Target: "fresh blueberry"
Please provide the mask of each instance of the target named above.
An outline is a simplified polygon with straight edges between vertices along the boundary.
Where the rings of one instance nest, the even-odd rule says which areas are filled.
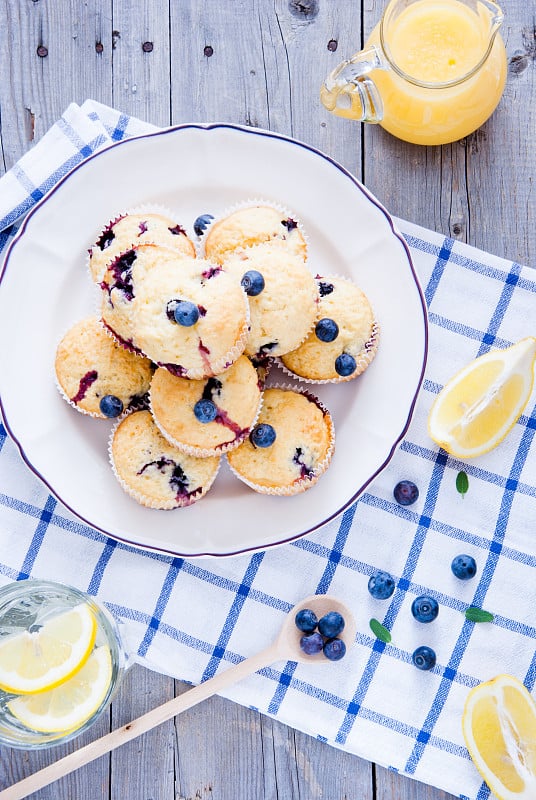
[[[187,327],[193,326],[198,321],[199,315],[199,311],[197,305],[189,301],[179,300],[174,308],[173,313],[175,321],[180,325]]]
[[[412,655],[413,664],[420,670],[430,670],[436,665],[436,655],[433,649],[427,646],[421,646],[416,649]]]
[[[257,296],[262,292],[265,286],[265,282],[262,274],[256,270],[249,270],[242,275],[241,284],[248,296]]]
[[[194,222],[193,226],[195,234],[199,237],[203,235],[206,229],[214,218],[211,214],[205,214],[198,216]]]
[[[370,576],[368,583],[368,592],[376,599],[387,599],[392,596],[395,588],[395,580],[389,573],[380,570]]]
[[[419,491],[416,485],[411,481],[407,480],[399,481],[394,488],[393,493],[396,502],[404,506],[413,504],[419,498]]]
[[[346,647],[344,641],[338,638],[333,638],[326,641],[323,647],[323,651],[326,658],[332,661],[337,661],[343,658],[346,652]]]
[[[324,640],[320,633],[316,632],[314,633],[306,634],[300,638],[300,646],[302,651],[308,655],[314,655],[319,653],[322,651],[324,644]]]
[[[104,395],[101,399],[99,404],[100,410],[106,417],[113,418],[118,417],[122,412],[124,407],[122,401],[117,397],[113,395]]]
[[[461,580],[467,580],[475,576],[477,570],[476,561],[472,556],[461,554],[454,558],[451,564],[451,568],[454,575]]]
[[[208,423],[213,421],[217,415],[217,408],[214,402],[209,399],[202,398],[195,403],[194,408],[194,414],[197,420],[202,423]]]
[[[411,612],[416,620],[423,623],[429,623],[437,618],[439,610],[439,606],[436,600],[432,597],[423,595],[416,598],[413,602],[411,608]]]
[[[315,334],[318,339],[323,342],[332,342],[337,338],[339,331],[338,325],[333,319],[327,318],[323,318],[316,323],[315,330]]]
[[[341,377],[345,377],[351,375],[356,369],[356,362],[353,356],[347,353],[343,353],[338,356],[335,362],[335,370]]]
[[[345,626],[345,621],[341,614],[335,611],[330,611],[321,618],[318,623],[318,630],[323,636],[329,639],[336,637],[341,633]]]
[[[249,437],[252,444],[256,447],[266,448],[272,445],[276,438],[276,433],[273,427],[266,423],[260,423],[253,428]]]
[[[298,628],[305,633],[312,633],[316,629],[318,622],[316,614],[310,609],[305,608],[300,610],[296,615],[295,619],[295,623]]]

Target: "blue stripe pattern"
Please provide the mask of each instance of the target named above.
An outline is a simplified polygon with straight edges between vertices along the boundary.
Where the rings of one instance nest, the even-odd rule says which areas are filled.
[[[0,583],[34,577],[66,578],[102,601],[125,628],[136,660],[193,683],[206,680],[270,643],[296,601],[309,594],[333,594],[351,606],[357,621],[356,642],[342,662],[314,668],[291,661],[269,665],[228,694],[248,706],[301,729],[321,740],[445,789],[464,800],[488,800],[490,793],[471,763],[458,725],[467,692],[481,681],[501,672],[515,673],[532,692],[536,684],[535,555],[533,523],[536,494],[536,405],[532,398],[501,448],[473,462],[462,462],[436,447],[425,432],[427,411],[449,377],[444,358],[461,366],[475,356],[533,334],[536,272],[400,221],[429,309],[430,357],[414,420],[390,464],[348,510],[315,533],[279,548],[233,558],[188,560],[159,553],[143,552],[111,539],[75,518],[29,473],[0,423]],[[57,134],[65,143],[65,157],[38,179],[20,164],[11,169],[9,180],[17,185],[17,201],[1,222],[0,253],[18,232],[15,223],[74,166],[104,144],[127,139],[141,124],[120,113],[97,106],[86,111],[92,124],[84,136],[72,117],[58,122]],[[377,568],[389,570],[397,582],[394,594],[386,601],[373,600],[367,591],[367,579]],[[429,626],[414,621],[409,610],[412,600],[420,594],[431,594],[440,604],[439,618]],[[476,579],[462,583],[451,575],[450,560],[463,551],[474,555],[478,568]],[[403,508],[393,498],[392,487],[402,476],[415,480],[421,491],[417,503]],[[418,672],[412,664],[412,650],[425,642],[437,651],[437,664],[428,672]],[[478,313],[459,319],[459,288],[479,298]],[[478,624],[465,619],[465,610],[472,605],[492,611],[494,622]],[[368,625],[373,616],[393,635],[389,644],[376,638]],[[469,491],[462,499],[454,487],[460,469],[468,473]]]

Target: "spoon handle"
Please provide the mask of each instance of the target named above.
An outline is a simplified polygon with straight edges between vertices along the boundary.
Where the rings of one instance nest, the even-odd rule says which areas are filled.
[[[159,725],[258,670],[285,657],[276,641],[274,644],[257,654],[250,657],[148,712],[134,720],[60,759],[54,763],[25,778],[0,792],[0,800],[21,800],[36,791]]]

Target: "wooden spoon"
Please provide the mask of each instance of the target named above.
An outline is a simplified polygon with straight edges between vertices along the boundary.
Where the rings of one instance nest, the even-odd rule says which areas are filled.
[[[0,792],[0,800],[19,800],[144,733],[253,673],[277,661],[286,660],[330,664],[322,652],[314,655],[307,655],[300,649],[300,639],[303,634],[295,625],[295,615],[303,608],[311,608],[319,619],[330,611],[338,611],[345,620],[344,630],[339,636],[349,650],[355,640],[356,626],[353,615],[343,603],[327,595],[314,595],[304,599],[290,611],[275,642],[267,648],[148,712],[135,720],[79,749]]]

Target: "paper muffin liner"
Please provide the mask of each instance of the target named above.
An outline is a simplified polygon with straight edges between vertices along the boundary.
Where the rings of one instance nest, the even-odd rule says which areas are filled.
[[[199,239],[198,249],[201,257],[211,258],[205,254],[205,247],[206,235],[212,227],[223,220],[234,212],[256,206],[264,206],[269,207],[281,213],[283,217],[292,218],[296,223],[299,231],[303,239],[305,247],[304,260],[307,260],[309,249],[309,238],[299,216],[291,209],[277,201],[272,200],[260,197],[239,201],[227,207],[213,219],[203,234]]]
[[[171,499],[167,502],[152,499],[142,494],[136,490],[125,481],[119,473],[115,464],[112,447],[116,432],[123,420],[131,413],[136,413],[134,410],[123,415],[112,428],[108,443],[108,455],[109,461],[113,474],[124,491],[132,498],[141,505],[156,510],[173,510],[179,508],[184,508],[192,505],[197,502],[205,496],[214,483],[221,466],[221,458],[213,474],[195,497],[190,497],[186,502],[178,502],[176,498]]]
[[[92,282],[98,285],[102,282],[109,260],[102,266],[100,273],[96,274],[92,268],[91,257],[91,249],[95,246],[98,239],[122,219],[130,215],[145,214],[157,214],[166,217],[177,224],[185,234],[192,245],[193,249],[192,257],[196,257],[198,253],[198,249],[194,240],[185,225],[178,221],[178,215],[172,210],[166,206],[158,204],[145,204],[122,210],[111,218],[100,230],[93,239],[91,244],[86,253],[86,270]],[[139,243],[139,241],[132,241],[120,252],[124,252]],[[143,240],[143,243],[150,243],[149,240]],[[156,244],[159,242],[150,242]]]
[[[98,419],[109,419],[101,413],[93,412],[83,408],[78,405],[71,400],[67,395],[58,380],[56,373],[55,372],[54,378],[54,382],[59,393],[64,400],[73,408],[78,412],[84,415],[92,417]]]
[[[236,449],[245,440],[256,423],[262,407],[263,398],[261,393],[253,421],[250,424],[243,432],[241,436],[230,442],[223,443],[213,448],[202,447],[198,447],[181,442],[177,440],[167,432],[158,419],[154,411],[151,400],[150,391],[149,393],[149,404],[154,423],[162,435],[168,442],[179,450],[189,455],[201,458],[212,457],[222,455]]]
[[[270,389],[279,389],[302,394],[319,407],[329,428],[330,440],[325,456],[316,466],[313,475],[300,478],[287,486],[264,486],[251,481],[236,470],[227,458],[227,462],[232,473],[245,484],[258,493],[276,496],[290,496],[299,494],[311,488],[317,483],[319,479],[326,471],[330,465],[335,448],[335,429],[333,419],[325,404],[316,396],[303,387],[287,384],[277,383],[265,388]]]

